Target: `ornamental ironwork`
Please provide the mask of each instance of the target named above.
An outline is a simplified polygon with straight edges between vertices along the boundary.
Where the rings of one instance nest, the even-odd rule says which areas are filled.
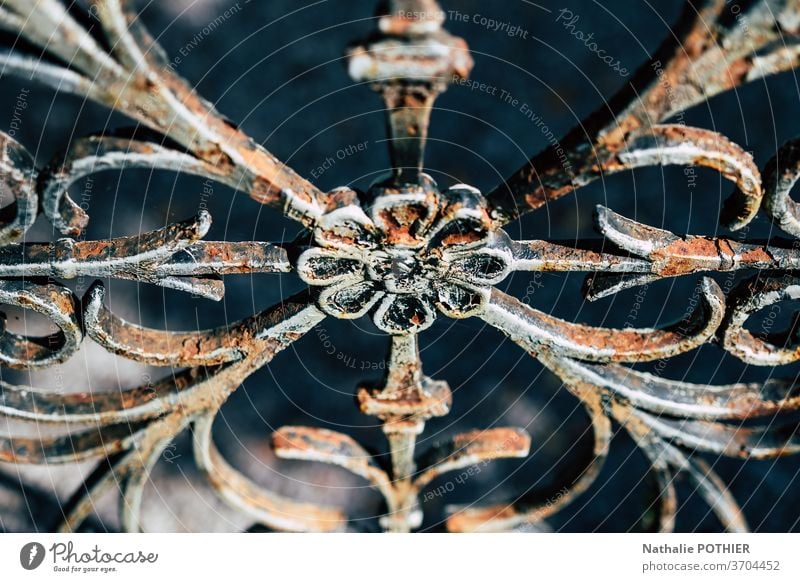
[[[20,464],[71,463],[96,458],[98,466],[65,507],[61,530],[77,529],[101,494],[119,488],[123,529],[138,531],[145,483],[161,454],[177,434],[191,430],[196,464],[223,500],[259,523],[281,531],[332,531],[349,527],[341,509],[299,501],[267,490],[231,466],[213,444],[212,423],[221,405],[242,382],[325,318],[369,318],[392,339],[383,383],[357,388],[360,410],[381,420],[392,456],[386,468],[349,435],[312,427],[283,427],[273,434],[272,446],[279,457],[336,464],[367,480],[386,500],[383,529],[405,533],[422,523],[421,494],[436,476],[495,459],[528,456],[531,437],[520,427],[495,427],[465,433],[419,456],[414,445],[429,419],[448,414],[453,397],[445,380],[424,375],[417,338],[437,318],[481,318],[551,370],[587,409],[594,433],[593,460],[556,500],[455,509],[446,522],[449,531],[499,531],[535,526],[584,493],[597,476],[611,444],[612,422],[626,430],[648,458],[659,485],[658,530],[672,530],[678,506],[673,475],[685,474],[727,530],[747,530],[740,509],[723,482],[693,450],[749,459],[800,452],[791,412],[800,408],[800,392],[794,379],[708,386],[667,379],[624,365],[669,358],[713,342],[750,365],[775,367],[800,360],[800,349],[793,334],[756,335],[745,326],[750,316],[767,305],[800,297],[800,250],[794,240],[776,238],[768,242],[667,232],[598,206],[594,220],[601,238],[569,245],[545,240],[512,240],[504,225],[606,175],[654,165],[701,166],[715,170],[734,185],[720,220],[732,230],[742,229],[761,211],[792,238],[800,237],[800,210],[789,194],[800,173],[800,142],[787,143],[761,171],[742,147],[715,131],[668,122],[680,111],[748,82],[794,68],[800,58],[800,1],[762,0],[746,3],[733,23],[724,0],[688,0],[671,36],[612,100],[490,192],[459,184],[442,191],[424,171],[424,152],[433,101],[449,84],[467,78],[473,65],[466,43],[443,30],[445,14],[434,0],[393,0],[382,4],[377,33],[347,52],[350,77],[371,85],[385,101],[393,173],[363,192],[344,187],[325,193],[286,166],[223,116],[176,73],[125,0],[91,0],[86,16],[101,28],[101,39],[60,0],[3,0],[0,27],[25,42],[0,51],[4,73],[26,76],[118,111],[139,123],[138,131],[81,138],[46,167],[36,167],[27,149],[7,134],[0,135],[0,177],[16,200],[1,213],[0,300],[46,316],[59,330],[43,338],[2,332],[0,362],[8,368],[31,370],[65,362],[87,336],[112,353],[142,363],[181,370],[137,388],[74,393],[1,383],[0,415],[59,428],[55,435],[0,437],[0,460]],[[225,184],[302,224],[305,233],[291,243],[205,241],[212,217],[207,213],[137,236],[91,241],[80,237],[90,217],[69,195],[70,185],[91,173],[134,167],[154,168],[197,175]],[[748,271],[753,276],[725,291],[713,278],[703,277],[684,319],[663,329],[610,329],[563,321],[496,288],[512,272],[588,272],[585,293],[590,301],[659,280],[707,272]],[[223,297],[225,275],[296,272],[309,289],[238,323],[204,331],[171,332],[134,325],[109,311],[99,281],[80,299],[61,282],[79,277],[112,277],[167,287],[216,301]],[[29,242],[24,235],[41,213],[66,237],[52,243]]]

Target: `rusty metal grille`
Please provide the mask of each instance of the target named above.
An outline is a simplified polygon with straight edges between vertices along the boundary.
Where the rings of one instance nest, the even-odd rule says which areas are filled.
[[[0,462],[38,465],[96,461],[95,468],[64,507],[59,531],[77,530],[103,494],[118,490],[122,528],[141,531],[144,490],[154,466],[178,434],[191,433],[196,467],[224,501],[254,522],[279,531],[336,531],[355,527],[343,510],[270,491],[232,466],[214,445],[212,425],[221,406],[242,382],[327,318],[368,319],[391,340],[382,383],[354,387],[360,411],[381,421],[391,458],[386,464],[345,433],[310,426],[285,426],[273,432],[271,446],[277,457],[334,464],[367,481],[386,500],[380,527],[397,533],[419,529],[423,519],[422,495],[437,477],[499,459],[527,457],[533,445],[524,427],[488,426],[464,433],[439,446],[418,452],[417,441],[431,419],[449,414],[453,397],[446,378],[425,375],[417,338],[439,318],[477,318],[498,330],[552,372],[586,409],[595,438],[590,463],[552,499],[454,508],[445,525],[450,532],[534,529],[587,491],[600,473],[616,426],[629,434],[650,462],[656,486],[654,530],[673,530],[679,503],[674,478],[685,477],[727,531],[749,529],[735,498],[698,452],[758,460],[800,452],[796,431],[800,394],[796,380],[780,368],[800,359],[796,328],[788,319],[763,334],[746,325],[755,312],[800,297],[800,210],[789,194],[800,174],[800,142],[785,143],[761,169],[740,145],[713,130],[676,122],[688,108],[747,83],[795,68],[800,58],[800,1],[760,0],[732,5],[724,0],[687,0],[673,33],[610,101],[487,193],[461,183],[442,189],[425,173],[424,154],[434,100],[451,84],[467,80],[474,64],[466,42],[443,30],[447,13],[433,0],[392,0],[381,5],[375,34],[347,49],[350,78],[375,89],[385,106],[392,171],[364,193],[344,186],[325,193],[286,166],[220,113],[181,78],[127,1],[4,0],[0,8],[0,28],[14,41],[0,51],[3,74],[22,76],[102,105],[137,122],[136,131],[99,134],[72,140],[69,149],[41,168],[12,134],[0,133],[0,177],[14,200],[0,212],[0,302],[45,316],[56,331],[38,338],[2,330],[0,362],[7,369],[37,370],[68,361],[87,337],[115,355],[166,370],[163,378],[136,387],[78,392],[0,382],[0,415],[13,426],[48,427],[0,436]],[[84,235],[90,217],[69,188],[87,175],[125,168],[150,168],[194,175],[231,187],[303,226],[303,233],[291,243],[207,241],[212,216],[207,212],[137,236],[87,241]],[[708,168],[729,182],[732,193],[719,219],[735,236],[669,233],[598,205],[594,218],[598,237],[574,242],[512,238],[506,225],[610,174],[663,165]],[[168,332],[129,322],[110,311],[99,280],[81,298],[64,283],[79,278],[116,278],[154,285],[217,301],[224,297],[226,277],[257,273],[296,273],[308,289],[239,322],[204,331]],[[513,273],[586,273],[585,298],[592,301],[667,279],[703,274],[682,320],[662,328],[605,328],[562,320],[498,288]],[[776,377],[763,382],[718,385],[696,384],[643,371],[634,364],[666,360],[697,349],[711,343],[749,365],[776,368]],[[41,213],[63,237],[54,242],[30,242],[25,235]],[[746,229],[755,217],[768,217],[782,233],[766,241],[749,240]],[[708,273],[736,273],[724,286]]]

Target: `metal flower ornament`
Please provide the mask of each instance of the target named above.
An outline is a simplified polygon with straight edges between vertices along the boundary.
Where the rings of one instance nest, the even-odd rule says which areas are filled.
[[[512,240],[503,226],[605,175],[651,165],[705,166],[719,172],[735,186],[721,219],[730,229],[741,229],[761,211],[791,237],[800,237],[800,208],[788,195],[800,173],[800,144],[786,144],[761,172],[744,149],[714,131],[663,122],[681,111],[741,84],[796,67],[800,58],[800,2],[794,0],[749,1],[732,24],[724,0],[688,0],[673,33],[616,97],[487,194],[463,184],[442,191],[424,172],[423,156],[433,102],[452,80],[467,77],[473,65],[465,42],[443,31],[444,14],[434,0],[391,0],[381,5],[377,34],[347,52],[351,78],[371,84],[385,99],[393,173],[364,193],[341,187],[326,194],[280,162],[220,114],[172,70],[162,52],[124,0],[91,0],[88,17],[102,30],[102,42],[58,0],[5,0],[0,7],[0,27],[27,42],[0,52],[3,70],[94,101],[138,121],[139,131],[81,138],[49,165],[37,168],[29,152],[7,134],[0,135],[0,178],[16,199],[0,215],[0,301],[45,315],[60,329],[50,337],[28,337],[2,331],[0,363],[10,368],[37,369],[66,361],[87,336],[112,353],[145,364],[182,369],[153,384],[129,389],[64,393],[46,388],[0,383],[0,415],[27,423],[50,423],[61,430],[53,436],[1,436],[0,461],[22,464],[68,463],[97,459],[96,469],[65,507],[61,530],[77,529],[101,494],[118,488],[123,528],[140,531],[144,486],[163,449],[182,431],[192,431],[196,464],[223,499],[256,522],[281,531],[332,531],[356,527],[339,508],[297,501],[263,488],[229,465],[213,444],[212,425],[216,412],[242,381],[327,317],[351,319],[369,315],[392,342],[383,383],[357,389],[361,412],[380,418],[391,449],[391,466],[383,467],[348,435],[310,427],[283,427],[272,436],[277,456],[337,464],[367,480],[387,501],[382,527],[399,532],[417,529],[422,521],[421,492],[438,475],[493,459],[527,456],[531,443],[526,431],[512,427],[471,431],[417,456],[414,446],[428,419],[447,414],[453,398],[446,382],[423,374],[416,338],[437,318],[481,318],[543,363],[586,408],[594,430],[594,459],[554,502],[538,503],[522,498],[510,504],[454,509],[446,524],[450,531],[498,531],[537,525],[583,493],[597,477],[611,442],[613,422],[628,432],[651,462],[659,492],[657,529],[671,531],[678,508],[673,476],[686,474],[727,530],[742,531],[748,527],[725,484],[693,451],[756,459],[800,452],[795,422],[786,414],[800,408],[800,390],[793,380],[771,380],[761,384],[697,385],[644,373],[623,364],[670,358],[712,341],[751,365],[775,367],[800,359],[800,349],[791,333],[759,336],[745,328],[749,316],[768,305],[800,297],[800,250],[792,240],[776,239],[766,243],[672,233],[639,223],[599,206],[595,219],[600,238],[568,245],[542,240]],[[90,217],[68,195],[70,185],[91,173],[133,167],[157,168],[203,176],[240,190],[302,224],[307,233],[290,243],[204,241],[211,219],[207,213],[139,236],[96,241],[78,239]],[[661,279],[705,272],[752,271],[752,277],[726,291],[710,277],[702,278],[686,318],[664,329],[610,329],[564,321],[532,307],[494,287],[512,272],[588,272],[585,294],[591,300]],[[128,323],[107,309],[99,282],[80,299],[59,281],[80,277],[114,277],[173,288],[214,300],[224,297],[223,277],[256,272],[297,273],[309,290],[235,324],[205,331],[169,332]],[[29,242],[24,235],[41,212],[66,237],[53,243]]]
[[[430,327],[436,316],[436,308],[447,317],[462,318],[478,314],[487,303],[489,287],[505,278],[510,272],[513,258],[509,248],[497,243],[499,236],[491,232],[484,201],[476,189],[463,185],[455,186],[443,194],[438,193],[429,178],[423,177],[424,187],[417,191],[384,193],[371,205],[371,220],[356,203],[325,214],[314,237],[320,246],[305,251],[299,258],[297,269],[302,279],[310,285],[326,287],[319,295],[320,306],[327,313],[338,318],[355,318],[363,316],[375,305],[374,322],[380,329],[390,334],[416,333]]]

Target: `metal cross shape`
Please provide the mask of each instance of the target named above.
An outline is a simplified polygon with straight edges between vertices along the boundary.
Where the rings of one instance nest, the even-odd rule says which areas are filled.
[[[602,239],[566,244],[545,240],[511,240],[504,225],[606,175],[652,165],[702,166],[717,171],[735,187],[721,218],[730,229],[742,229],[761,211],[793,239],[800,238],[800,208],[788,195],[800,174],[800,142],[789,142],[760,171],[747,151],[717,132],[665,121],[687,108],[752,80],[795,68],[800,60],[800,1],[756,0],[740,10],[747,26],[729,21],[725,0],[688,0],[672,35],[615,98],[488,193],[462,183],[442,190],[424,172],[425,143],[435,99],[451,82],[468,77],[473,64],[465,42],[443,31],[444,13],[434,0],[395,0],[382,3],[377,34],[347,52],[351,78],[372,85],[385,100],[392,172],[363,193],[345,187],[324,193],[278,160],[220,114],[177,75],[126,0],[91,0],[89,17],[101,28],[103,42],[59,0],[5,0],[0,8],[0,26],[27,42],[0,52],[2,69],[102,104],[137,121],[142,129],[130,134],[102,134],[76,140],[66,152],[41,169],[13,137],[0,133],[0,178],[16,199],[0,216],[0,302],[41,313],[59,329],[48,337],[29,337],[2,330],[0,363],[8,368],[36,369],[67,361],[86,336],[123,359],[182,370],[141,387],[72,393],[0,382],[0,415],[24,422],[52,424],[62,431],[54,436],[0,436],[0,461],[32,465],[98,460],[96,469],[65,507],[61,530],[77,529],[101,494],[118,487],[123,528],[140,531],[144,486],[157,459],[177,434],[191,429],[196,465],[223,499],[253,521],[281,531],[331,531],[354,527],[339,508],[297,501],[263,488],[230,465],[213,444],[212,423],[224,401],[245,379],[326,318],[369,318],[392,339],[385,378],[379,385],[358,387],[360,410],[381,420],[392,454],[387,468],[346,434],[310,427],[283,427],[274,433],[272,444],[278,457],[323,462],[343,467],[368,481],[386,500],[381,526],[390,531],[410,531],[422,525],[421,493],[439,475],[497,458],[527,457],[532,442],[523,428],[503,427],[467,432],[418,456],[415,442],[429,419],[448,414],[453,398],[446,382],[423,374],[417,337],[438,318],[481,318],[545,365],[588,410],[594,434],[593,460],[554,502],[525,501],[455,510],[446,522],[449,531],[498,531],[539,524],[585,491],[597,477],[610,446],[613,422],[628,432],[650,461],[659,489],[657,529],[672,530],[677,509],[674,474],[685,474],[727,530],[742,531],[748,527],[726,485],[693,451],[759,459],[800,452],[800,441],[789,413],[800,408],[800,392],[794,379],[726,385],[691,384],[642,372],[624,364],[668,359],[712,341],[748,364],[774,367],[800,360],[800,344],[792,332],[756,335],[745,326],[751,315],[764,307],[800,296],[800,251],[795,240],[755,241],[667,232],[598,206],[594,222]],[[162,169],[202,176],[232,187],[299,222],[306,230],[294,243],[204,241],[212,220],[208,213],[137,236],[95,241],[79,239],[90,217],[68,194],[69,186],[91,173],[134,167]],[[104,306],[104,287],[98,282],[80,299],[61,282],[78,277],[113,277],[168,287],[217,301],[224,296],[224,275],[296,272],[309,289],[241,322],[205,331],[167,332],[126,322]],[[711,276],[702,277],[684,319],[662,329],[606,328],[565,321],[530,306],[495,287],[513,272],[588,272],[585,294],[589,301],[659,280],[702,273],[749,271],[754,276],[725,291]],[[37,244],[23,238],[41,212],[67,238]]]

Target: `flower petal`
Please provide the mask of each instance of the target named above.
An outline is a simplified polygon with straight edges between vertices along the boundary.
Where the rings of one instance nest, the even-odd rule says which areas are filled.
[[[377,230],[374,224],[358,204],[349,204],[326,213],[320,219],[314,231],[315,240],[322,246],[344,249],[373,249],[377,243]]]
[[[384,235],[385,241],[389,245],[414,248],[424,245],[426,235],[437,216],[439,205],[439,194],[432,179],[423,175],[423,183],[419,185],[412,185],[399,187],[391,186],[376,188],[377,196],[372,204],[371,215],[374,222]]]
[[[298,259],[296,267],[297,272],[301,279],[309,285],[324,286],[349,281],[354,282],[363,278],[364,266],[360,259],[331,250],[316,248],[310,248],[303,252]]]
[[[320,306],[324,312],[341,319],[356,319],[366,314],[384,294],[375,283],[368,281],[362,281],[353,285],[335,286],[328,287],[320,293],[319,302]]]
[[[488,301],[488,291],[472,289],[445,281],[436,285],[437,297],[436,305],[442,313],[451,318],[466,318],[475,315],[483,310]]]
[[[486,208],[486,203],[479,190],[461,183],[450,188],[442,194],[444,201],[443,209],[440,217],[431,230],[430,237],[433,245],[447,247],[469,247],[483,243],[489,234],[491,226],[491,219]]]
[[[398,295],[390,294],[385,297],[375,314],[374,319],[376,326],[386,332],[394,335],[416,333],[429,327],[435,320],[436,314],[430,300],[412,295]]]
[[[470,252],[445,253],[444,259],[448,265],[448,276],[480,286],[490,286],[499,283],[510,273],[512,263],[509,252],[495,248],[484,247]]]

